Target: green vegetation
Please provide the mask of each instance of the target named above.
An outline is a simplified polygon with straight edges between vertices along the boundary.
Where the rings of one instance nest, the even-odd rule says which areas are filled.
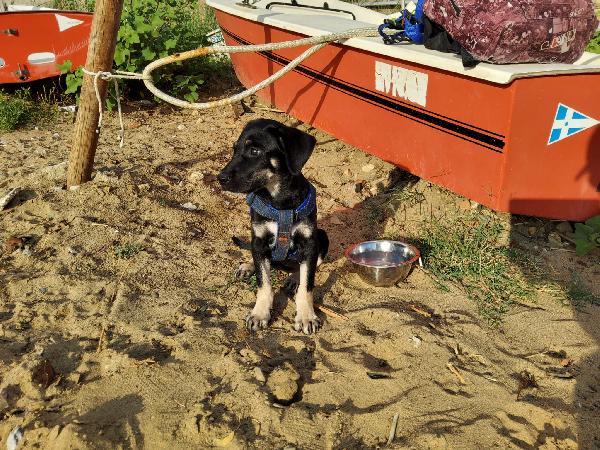
[[[181,52],[207,45],[206,34],[218,27],[213,11],[205,7],[200,9],[195,0],[132,0],[124,3],[114,60],[114,68],[123,71],[140,73],[150,62],[176,52]],[[227,60],[211,58],[213,59],[194,59],[169,65],[156,71],[155,78],[158,87],[175,96],[183,98],[191,102],[197,101],[199,97],[198,91],[210,74],[222,74],[225,70],[230,72],[230,66]],[[67,88],[66,93],[78,93],[82,82],[82,74],[80,70],[66,77]],[[55,0],[63,7],[70,9],[93,8],[93,0]],[[134,93],[143,96],[146,92],[140,88],[140,83],[128,82],[123,84],[122,90],[126,95]],[[73,67],[69,60],[61,66],[62,73],[68,73]],[[113,103],[109,98],[107,102],[110,108]]]
[[[133,243],[127,243],[115,246],[114,251],[115,256],[120,259],[129,259],[138,253],[143,249],[140,245]]]
[[[584,223],[579,223],[575,224],[574,240],[576,245],[576,251],[579,256],[583,256],[600,247],[600,215],[589,219]]]
[[[584,282],[579,274],[574,273],[567,287],[566,294],[567,297],[573,305],[577,306],[592,305],[600,305],[600,298],[594,294]]]
[[[200,14],[197,1],[187,0],[169,0],[165,1],[149,0],[133,0],[125,4],[122,16],[115,56],[115,65],[118,69],[133,72],[141,72],[145,66],[156,59],[167,56],[172,53],[184,51],[207,45],[205,34],[218,27],[214,16],[207,8]],[[189,101],[196,101],[198,97],[198,87],[204,83],[203,72],[206,68],[202,61],[192,60],[167,67],[159,72],[160,78],[159,85],[167,86],[174,95],[183,97]]]
[[[53,0],[53,8],[57,9],[66,10],[78,11],[89,12],[93,12],[95,4],[95,0]]]
[[[271,271],[270,281],[272,288],[277,289],[282,286],[283,283],[288,276],[287,273],[276,270]],[[256,275],[254,272],[248,279],[239,280],[248,287],[252,292],[257,292],[258,287]]]
[[[20,89],[10,94],[0,91],[0,131],[10,131],[25,125],[35,123],[40,123],[52,120],[57,115],[57,109],[53,102],[53,95],[43,92],[36,95],[32,95],[29,89]]]
[[[596,33],[596,34],[590,43],[587,48],[587,51],[596,53],[600,53],[600,32],[598,33]]]
[[[453,283],[461,287],[469,297],[476,301],[481,314],[491,325],[497,325],[513,303],[530,298],[534,289],[529,285],[513,260],[509,248],[500,242],[505,232],[505,227],[495,215],[482,215],[471,211],[463,216],[453,219],[427,221],[423,225],[425,229],[420,245],[424,255],[425,266],[438,281],[441,287],[448,289],[446,283]]]
[[[67,89],[63,92],[66,94],[78,94],[83,82],[83,71],[81,67],[77,68],[75,71],[71,72],[72,66],[72,61],[68,60],[58,66],[62,74],[66,74],[65,82],[66,80]]]

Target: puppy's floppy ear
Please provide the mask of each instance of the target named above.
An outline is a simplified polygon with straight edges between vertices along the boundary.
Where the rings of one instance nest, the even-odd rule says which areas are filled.
[[[289,170],[293,175],[297,175],[301,172],[302,168],[312,154],[316,143],[316,139],[307,133],[297,129],[280,124],[272,125],[265,129],[274,134],[278,139],[282,148],[281,148],[285,156],[286,163]]]

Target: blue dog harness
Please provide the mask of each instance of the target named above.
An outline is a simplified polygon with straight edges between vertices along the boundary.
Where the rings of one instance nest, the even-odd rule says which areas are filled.
[[[403,42],[412,42],[416,44],[424,44],[424,34],[423,13],[425,0],[418,0],[414,15],[406,9],[401,11],[401,15],[396,19],[385,19],[383,23],[377,28],[385,44],[391,44]],[[383,31],[388,28],[400,31],[393,34],[388,34]]]
[[[277,209],[259,197],[254,193],[250,193],[247,197],[246,201],[251,210],[264,217],[277,222],[277,232],[274,241],[270,244],[272,261],[297,260],[299,255],[296,248],[290,253],[292,245],[292,225],[307,217],[316,209],[316,190],[310,183],[307,195],[301,204],[296,209],[282,210]]]

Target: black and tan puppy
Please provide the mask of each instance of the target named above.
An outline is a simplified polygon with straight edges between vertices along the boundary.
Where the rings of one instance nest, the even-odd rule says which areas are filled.
[[[256,304],[245,320],[249,330],[265,329],[270,321],[274,295],[270,282],[271,266],[280,266],[294,271],[297,282],[295,299],[296,307],[295,329],[308,334],[319,330],[320,322],[313,307],[313,292],[316,268],[327,253],[329,243],[326,232],[317,228],[317,212],[314,188],[301,173],[302,168],[310,156],[316,143],[315,138],[306,133],[272,120],[258,119],[248,123],[233,147],[233,157],[217,177],[224,190],[248,194],[247,201],[250,207],[252,233],[251,250],[254,263],[242,265],[240,272],[247,276],[255,271],[258,287]]]

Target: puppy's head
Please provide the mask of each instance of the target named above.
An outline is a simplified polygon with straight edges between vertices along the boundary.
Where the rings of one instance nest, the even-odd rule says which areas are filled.
[[[263,119],[252,120],[247,124],[233,147],[233,155],[231,160],[219,174],[218,179],[223,189],[232,192],[247,193],[255,191],[261,188],[275,185],[281,180],[287,177],[300,174],[301,170],[313,151],[316,141],[314,137],[302,131],[284,125],[273,120]]]

